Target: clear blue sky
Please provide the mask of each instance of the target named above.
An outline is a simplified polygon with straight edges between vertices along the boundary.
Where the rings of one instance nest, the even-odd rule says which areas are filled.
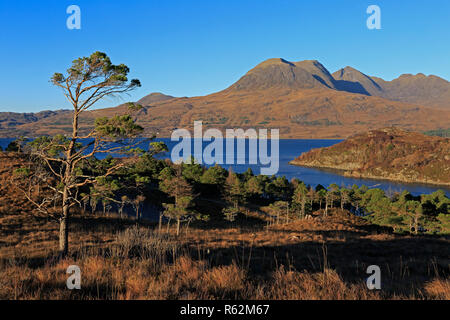
[[[54,72],[66,70],[72,60],[98,50],[106,52],[114,63],[125,63],[131,68],[131,77],[140,79],[143,86],[124,101],[134,101],[151,92],[157,91],[176,96],[192,96],[208,94],[225,88],[237,80],[248,70],[267,58],[280,57],[293,61],[316,58],[332,72],[349,64],[365,73],[390,80],[404,73],[436,74],[450,81],[450,0],[387,0],[342,0],[338,1],[266,0],[187,0],[183,1],[129,0],[70,0],[11,1],[1,0],[0,5],[0,36],[1,48],[0,111],[27,112],[70,107],[59,90],[47,82]],[[76,3],[81,9],[81,30],[67,30],[66,25],[66,7]],[[366,26],[366,9],[371,3],[381,7],[381,30],[369,30]],[[114,106],[123,101],[111,99],[98,106]]]

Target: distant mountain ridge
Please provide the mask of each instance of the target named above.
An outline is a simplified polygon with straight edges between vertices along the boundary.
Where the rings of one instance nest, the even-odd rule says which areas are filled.
[[[382,89],[377,82],[370,77],[351,67],[348,66],[344,68],[339,70],[332,74],[337,84],[338,90],[346,91],[350,92],[357,93],[374,96],[379,96]]]
[[[315,60],[308,60],[296,62],[291,62],[278,58],[264,61],[252,69],[234,84],[229,88],[232,90],[242,90],[265,89],[275,87],[280,87],[296,89],[327,88],[331,88],[335,89],[335,81],[332,76],[324,66],[319,62]]]
[[[145,106],[148,106],[152,104],[153,103],[168,100],[175,98],[173,96],[167,95],[157,92],[153,93],[152,93],[142,98],[135,103]]]
[[[262,62],[250,70],[236,82],[224,90],[204,96],[194,97],[174,97],[155,92],[136,101],[144,107],[137,115],[138,123],[145,128],[145,135],[152,135],[156,133],[163,137],[169,137],[174,129],[181,128],[192,129],[194,120],[202,120],[205,128],[217,128],[221,130],[228,128],[279,128],[281,138],[345,138],[356,133],[378,128],[395,126],[408,130],[421,131],[450,128],[450,82],[436,76],[412,75],[403,75],[391,81],[385,81],[379,78],[366,75],[352,67],[346,67],[331,74],[318,60],[309,60],[293,62],[278,58],[273,58]],[[22,116],[17,115],[17,122],[10,114],[7,126],[0,126],[0,136],[37,135],[61,133],[69,133],[71,128],[70,114],[59,113],[43,117],[29,118],[29,121],[19,121]],[[94,118],[127,113],[126,103],[115,107],[84,112],[80,121],[83,131],[93,126]],[[0,113],[0,119],[5,116]]]
[[[369,76],[349,66],[341,69],[331,74],[318,60],[308,60],[296,62],[292,62],[279,58],[265,60],[259,64],[231,86],[231,89],[245,90],[260,89],[265,89],[273,87],[281,87],[297,89],[326,88],[342,91],[380,97],[392,100],[445,109],[450,109],[450,82],[434,75],[426,76],[421,73],[416,75],[404,74],[391,81],[386,81],[380,78]]]
[[[53,111],[48,110],[35,113],[27,113],[5,112],[0,112],[0,130],[4,129],[13,128],[25,124],[36,122],[43,119],[58,115],[65,114],[69,114],[71,110],[61,110]]]
[[[408,74],[404,74],[397,78],[391,81],[386,81],[380,78],[367,76],[359,71],[350,67],[346,67],[333,73],[333,77],[338,81],[346,81],[346,86],[339,88],[346,91],[382,97],[387,99],[445,109],[450,109],[450,82],[434,75],[426,76],[421,73],[416,75]]]

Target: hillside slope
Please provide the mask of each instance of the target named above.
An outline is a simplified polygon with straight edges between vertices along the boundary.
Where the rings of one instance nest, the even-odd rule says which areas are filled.
[[[395,128],[385,128],[353,136],[342,142],[331,147],[314,149],[301,155],[290,163],[294,165],[343,170],[346,175],[355,177],[385,179],[407,182],[417,182],[450,185],[450,139],[428,136],[418,133],[409,132]]]
[[[450,127],[450,110],[439,109],[421,104],[408,103],[387,99],[386,84],[378,85],[375,78],[367,76],[352,68],[345,68],[342,72],[332,75],[328,71],[320,62],[313,60],[291,62],[281,59],[269,59],[258,65],[225,90],[205,96],[176,98],[158,93],[149,95],[138,101],[144,108],[136,115],[138,123],[145,128],[145,136],[156,134],[161,137],[169,137],[174,129],[181,128],[192,129],[194,120],[202,120],[205,128],[217,128],[223,131],[227,128],[279,128],[281,138],[345,138],[353,134],[382,127],[395,126],[408,130],[421,131]],[[14,137],[20,135],[36,136],[46,134],[69,133],[71,129],[71,120],[70,113],[53,115],[34,122],[25,123],[9,128],[0,129],[0,137]],[[96,110],[84,113],[80,122],[84,131],[91,127],[95,118],[127,113],[126,103],[117,107]],[[426,92],[435,95],[434,91],[427,87]],[[410,97],[405,90],[404,96]]]

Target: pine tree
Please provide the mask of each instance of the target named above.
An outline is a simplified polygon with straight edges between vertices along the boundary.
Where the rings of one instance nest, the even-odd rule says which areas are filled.
[[[306,205],[308,198],[308,190],[305,184],[303,182],[299,184],[295,190],[293,195],[292,200],[295,203],[300,204],[301,208],[301,216],[303,219],[306,215]]]

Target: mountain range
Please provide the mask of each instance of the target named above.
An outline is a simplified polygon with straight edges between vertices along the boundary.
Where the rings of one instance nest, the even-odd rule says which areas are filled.
[[[138,123],[144,127],[146,136],[157,133],[159,137],[170,137],[172,131],[177,128],[186,128],[192,130],[194,120],[202,120],[205,128],[217,128],[223,130],[227,128],[279,128],[281,138],[345,138],[355,133],[383,127],[395,126],[412,131],[422,131],[443,128],[450,128],[450,83],[446,80],[433,75],[428,76],[405,74],[391,81],[367,75],[351,67],[346,67],[331,74],[321,63],[315,60],[292,62],[278,58],[265,60],[249,71],[228,88],[210,95],[194,97],[174,97],[155,92],[136,101],[143,106],[137,115]],[[47,134],[69,133],[71,129],[71,119],[69,110],[31,114],[0,113],[0,137],[14,137],[20,135],[35,136]],[[83,131],[87,131],[92,125],[95,118],[125,113],[127,108],[125,103],[116,107],[94,110],[83,113],[80,123]]]

